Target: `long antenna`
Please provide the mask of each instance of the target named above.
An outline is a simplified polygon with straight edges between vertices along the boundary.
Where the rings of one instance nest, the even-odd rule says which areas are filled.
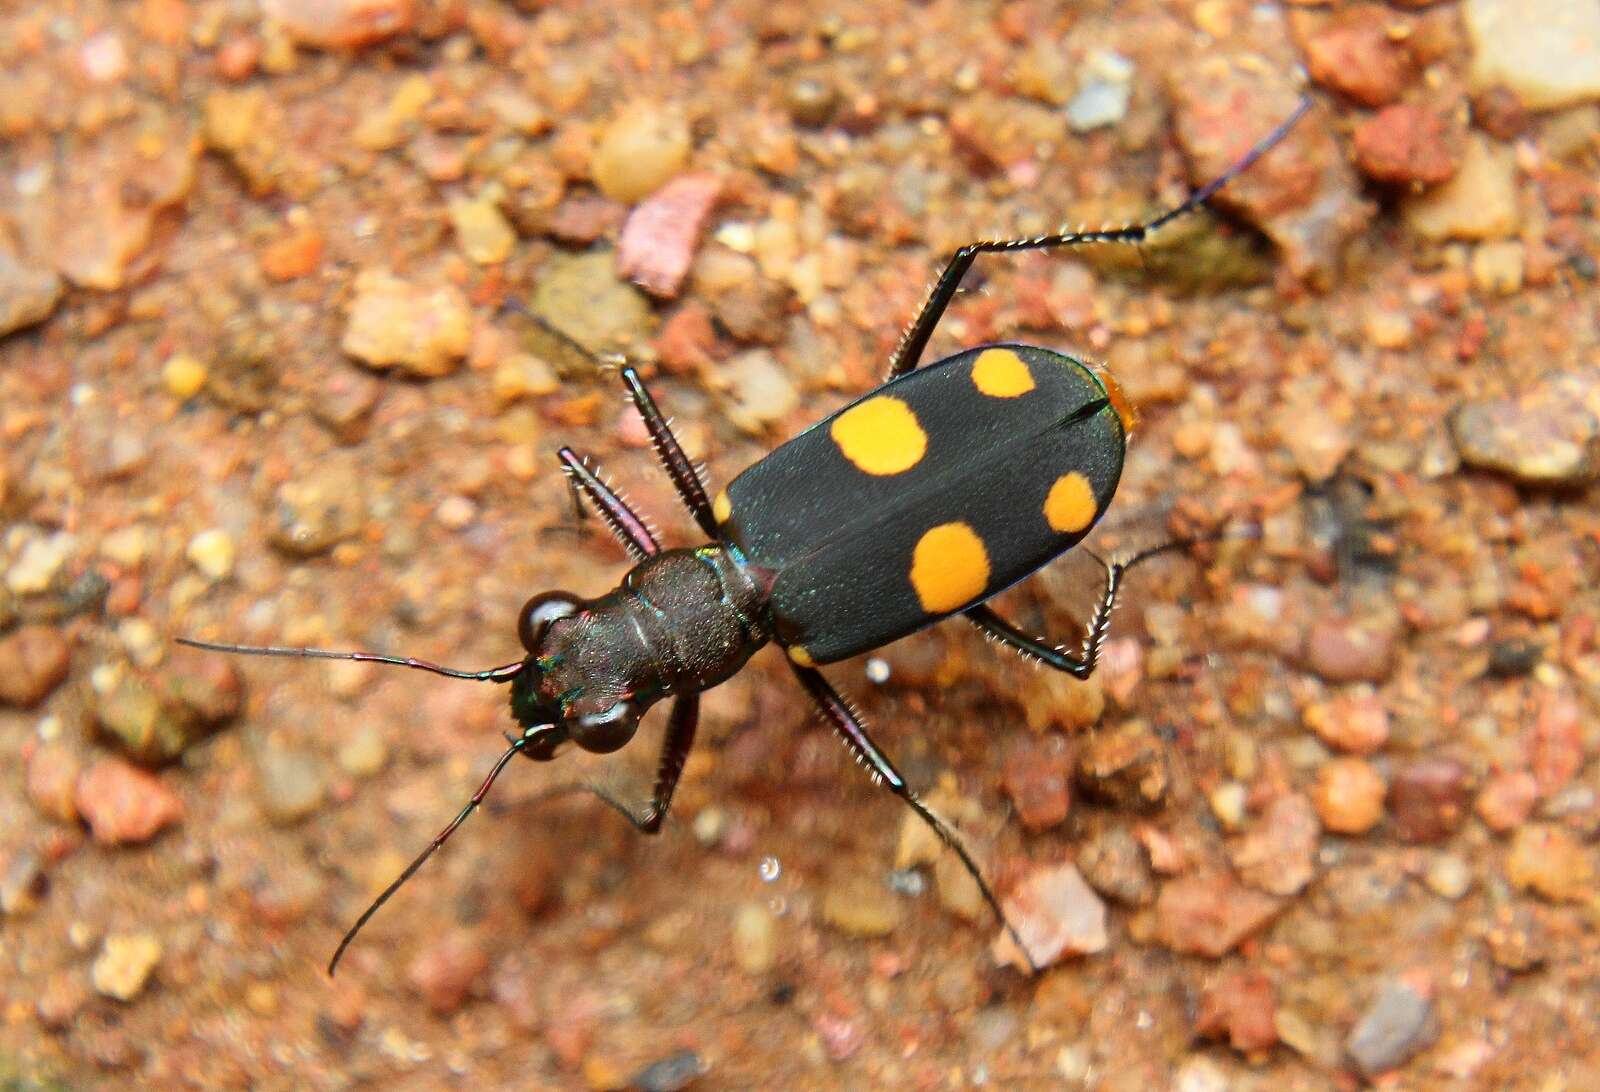
[[[335,951],[327,968],[330,977],[334,976],[343,954],[359,932],[396,891],[412,877],[435,851],[439,849],[470,814],[477,809],[504,768],[527,744],[531,737],[525,734],[516,739],[497,761],[481,786],[458,815],[440,832],[411,864],[372,902],[345,934]]]
[[[453,678],[479,681],[506,682],[518,675],[524,666],[522,661],[478,671],[471,671],[449,668],[418,659],[392,656],[360,651],[334,651],[318,649],[269,646],[249,646],[210,642],[178,636],[177,643],[204,650],[235,654],[288,657],[333,659],[380,663],[418,669]]]
[[[1264,155],[1282,141],[1314,104],[1313,98],[1307,93],[1301,97],[1294,111],[1274,129],[1259,140],[1238,160],[1220,175],[1193,192],[1182,203],[1139,226],[1139,239],[1168,223],[1201,207],[1228,183],[1246,172]]]

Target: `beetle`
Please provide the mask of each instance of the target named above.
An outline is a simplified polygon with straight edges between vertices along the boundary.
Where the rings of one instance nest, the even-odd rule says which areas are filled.
[[[1104,562],[1104,585],[1075,652],[1023,632],[984,602],[1079,543],[1108,509],[1121,475],[1129,413],[1108,375],[1067,354],[1019,343],[976,347],[919,367],[926,345],[977,255],[1098,243],[1137,243],[1164,225],[1195,210],[1282,140],[1310,106],[1306,100],[1224,173],[1169,210],[1139,225],[968,243],[953,253],[893,353],[885,383],[814,425],[748,467],[712,498],[635,369],[620,372],[662,467],[707,543],[664,550],[646,524],[571,447],[557,453],[575,494],[587,500],[635,562],[616,589],[593,600],[558,591],[535,595],[522,607],[516,629],[525,654],[514,662],[481,671],[462,671],[411,658],[364,652],[234,645],[179,637],[181,643],[219,652],[357,660],[411,667],[454,678],[509,684],[511,713],[519,729],[469,802],[347,931],[329,962],[330,975],[361,928],[482,802],[499,775],[516,755],[547,762],[567,743],[594,753],[611,753],[629,742],[649,708],[670,698],[667,728],[650,802],[641,809],[591,788],[643,833],[659,832],[695,737],[701,693],[730,678],[769,641],[781,646],[799,683],[862,765],[934,830],[955,853],[1025,958],[1029,952],[959,835],[923,803],[820,667],[879,647],[957,614],[1017,652],[1082,679],[1094,673],[1125,572],[1156,551]]]

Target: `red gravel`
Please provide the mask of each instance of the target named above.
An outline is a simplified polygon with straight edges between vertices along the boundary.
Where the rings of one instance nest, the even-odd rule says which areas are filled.
[[[144,842],[183,818],[185,810],[181,799],[156,775],[116,759],[104,759],[95,763],[78,778],[76,789],[77,808],[89,824],[96,841],[108,845]]]
[[[1386,108],[1361,122],[1354,132],[1354,147],[1357,165],[1366,176],[1380,182],[1393,183],[1437,184],[1452,177],[1460,165],[1463,136],[1438,109],[1412,104],[1397,104]]]

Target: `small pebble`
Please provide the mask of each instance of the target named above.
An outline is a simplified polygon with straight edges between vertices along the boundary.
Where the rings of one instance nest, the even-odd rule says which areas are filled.
[[[1171,1092],[1229,1092],[1232,1086],[1230,1076],[1216,1059],[1204,1054],[1192,1054],[1185,1057],[1176,1065],[1171,1086]]]
[[[1530,907],[1508,905],[1499,909],[1484,934],[1490,957],[1497,967],[1515,973],[1525,972],[1540,966],[1549,959],[1551,952],[1551,938],[1541,919]]]
[[[409,32],[416,18],[416,6],[412,0],[262,0],[262,12],[294,40],[302,44],[332,50],[351,50]]]
[[[1430,890],[1446,899],[1457,900],[1464,896],[1471,886],[1473,877],[1470,864],[1455,854],[1444,853],[1435,856],[1430,863],[1425,874],[1425,881]]]
[[[1247,184],[1225,200],[1230,209],[1260,228],[1280,249],[1283,262],[1296,277],[1329,277],[1338,266],[1347,241],[1362,232],[1373,212],[1361,196],[1358,176],[1335,137],[1335,127],[1315,113],[1276,146],[1272,170],[1251,173]],[[1191,177],[1197,182],[1219,176],[1249,145],[1252,133],[1266,133],[1292,110],[1300,92],[1281,71],[1251,63],[1247,51],[1201,50],[1191,56],[1175,57],[1163,75],[1171,94],[1175,137],[1188,158]],[[1202,273],[1207,280],[1218,280],[1217,273]]]
[[[1017,810],[1018,818],[1026,830],[1036,832],[1048,829],[1066,820],[1070,807],[1069,762],[1059,736],[1040,738],[1030,734],[1017,737],[1007,748],[1002,767],[1002,788]]]
[[[52,1031],[58,1031],[70,1026],[91,998],[89,985],[84,979],[81,968],[70,971],[59,971],[51,973],[46,980],[36,1005],[36,1012],[41,1026]]]
[[[494,202],[481,196],[475,199],[451,201],[448,211],[459,245],[470,260],[479,266],[503,263],[513,252],[516,242],[516,233]]]
[[[823,1011],[818,1013],[812,1020],[829,1058],[835,1062],[843,1062],[859,1051],[866,1038],[866,1032],[860,1021]]]
[[[1380,349],[1401,350],[1410,347],[1414,340],[1415,330],[1411,317],[1403,310],[1381,306],[1370,309],[1363,318],[1363,332],[1368,341]]]
[[[657,298],[676,299],[690,270],[704,226],[723,190],[723,180],[711,173],[691,173],[674,179],[634,208],[625,223],[617,247],[618,272]]]
[[[1405,222],[1417,235],[1430,240],[1458,239],[1475,240],[1505,237],[1515,233],[1520,221],[1517,202],[1514,152],[1509,148],[1496,144],[1480,134],[1472,134],[1467,138],[1459,168],[1449,180],[1407,200],[1402,208]]]
[[[944,853],[934,862],[933,872],[940,905],[947,912],[966,921],[975,922],[983,918],[988,912],[988,907],[977,882],[954,853]],[[910,876],[919,876],[917,872],[910,872]]]
[[[380,368],[394,366],[414,376],[428,378],[447,375],[455,369],[470,347],[473,317],[464,295],[453,284],[430,288],[414,285],[381,270],[366,270],[355,279],[354,297],[341,343],[342,351],[370,366]]]
[[[628,1087],[637,1092],[680,1092],[709,1071],[709,1065],[697,1052],[685,1049],[677,1052],[649,1065],[632,1076],[628,1082]]]
[[[455,493],[441,501],[435,511],[435,516],[439,524],[448,530],[460,530],[468,526],[477,518],[478,510],[476,504],[467,497]]]
[[[1112,806],[1139,812],[1148,812],[1159,808],[1164,801],[1170,781],[1164,745],[1146,722],[1135,720],[1092,736],[1079,753],[1075,767],[1075,782],[1087,797]]]
[[[409,982],[436,1014],[448,1014],[459,1008],[476,982],[489,969],[489,955],[473,934],[460,930],[451,930],[438,937],[434,937],[409,966],[407,974]]]
[[[1502,473],[1531,486],[1583,486],[1600,478],[1600,414],[1590,407],[1600,404],[1600,380],[1585,372],[1537,382],[1514,398],[1471,400],[1458,405],[1447,418],[1451,438],[1462,461],[1471,466]]]
[[[1523,244],[1517,240],[1489,240],[1478,244],[1474,249],[1470,265],[1474,285],[1481,293],[1504,296],[1516,294],[1523,285],[1525,253]]]
[[[1320,821],[1330,831],[1341,834],[1361,834],[1371,830],[1383,819],[1387,787],[1381,775],[1365,760],[1358,758],[1335,758],[1323,764],[1319,771],[1311,793]]]
[[[1581,769],[1585,759],[1585,716],[1575,695],[1548,688],[1540,695],[1530,757],[1533,774],[1542,796],[1553,797],[1568,785]]]
[[[97,762],[79,777],[76,788],[76,807],[88,823],[96,841],[108,845],[145,842],[165,827],[182,820],[184,809],[181,799],[156,776],[119,759],[105,759]]]
[[[140,617],[128,617],[116,624],[116,636],[129,658],[137,665],[144,668],[154,667],[163,657],[165,643],[148,621]]]
[[[402,79],[388,99],[363,113],[357,120],[350,137],[358,147],[374,152],[392,149],[403,143],[418,125],[422,110],[434,99],[435,93],[431,81],[419,72]]]
[[[1007,919],[1013,924],[1028,954],[1019,951],[1010,931],[1002,927],[993,944],[992,951],[997,965],[1011,965],[1029,973],[1029,957],[1036,968],[1048,967],[1067,955],[1084,955],[1103,951],[1108,943],[1105,905],[1071,863],[1035,868],[1003,901]]]
[[[43,625],[25,625],[0,638],[0,704],[28,708],[36,707],[66,678],[70,665],[70,646],[57,628]]]
[[[295,556],[308,557],[317,555],[358,534],[366,517],[365,490],[352,464],[342,459],[325,458],[318,460],[299,477],[285,482],[276,489],[268,514],[267,530],[273,545]]]
[[[653,317],[644,293],[617,277],[614,255],[601,251],[578,254],[555,253],[543,263],[528,306],[531,312],[593,351],[610,352],[625,349],[647,337]],[[547,356],[565,373],[576,371],[588,362]],[[531,344],[527,348],[541,356],[538,347]]]
[[[1346,1039],[1346,1050],[1361,1072],[1371,1079],[1399,1067],[1433,1042],[1438,1033],[1431,988],[1421,975],[1416,982],[1408,975],[1389,980],[1381,986],[1377,995],[1357,1021]]]
[[[1319,702],[1307,707],[1303,714],[1303,722],[1331,747],[1349,754],[1368,755],[1380,750],[1389,739],[1389,719],[1380,697],[1368,687],[1357,691],[1340,694],[1325,702]]]
[[[791,118],[799,125],[817,127],[826,124],[832,115],[838,102],[838,92],[834,86],[822,79],[810,77],[801,77],[789,81],[784,88],[784,105]]]
[[[220,45],[216,55],[216,68],[221,77],[234,82],[242,82],[254,74],[260,62],[261,46],[257,38],[246,36],[236,36]]]
[[[1194,1021],[1195,1035],[1210,1039],[1225,1039],[1234,1050],[1248,1055],[1270,1050],[1279,1040],[1276,1019],[1276,992],[1270,980],[1257,970],[1231,970],[1202,992]]]
[[[692,270],[694,293],[710,300],[714,314],[724,330],[737,342],[774,345],[783,341],[788,326],[787,317],[791,299],[790,288],[763,273],[755,259],[722,246],[703,246],[696,256]]]
[[[1528,818],[1539,798],[1538,782],[1532,774],[1522,769],[1498,773],[1491,777],[1479,794],[1475,807],[1477,814],[1492,831],[1503,834],[1514,830]]]
[[[79,815],[75,798],[77,781],[81,771],[81,765],[74,751],[63,743],[43,743],[36,748],[28,760],[26,786],[29,799],[37,810],[46,817],[65,823],[77,822]]]
[[[1248,788],[1241,782],[1230,780],[1220,784],[1207,793],[1207,800],[1213,815],[1225,830],[1236,831],[1242,827],[1247,814]]]
[[[1600,59],[1594,44],[1600,41],[1600,9],[1591,3],[1575,3],[1570,0],[1468,0],[1462,5],[1465,24],[1472,42],[1472,83],[1479,88],[1505,86],[1529,109],[1546,110],[1600,99]]]
[[[37,909],[48,891],[49,880],[39,855],[30,849],[19,849],[7,858],[0,858],[0,915],[15,917],[29,914]]]
[[[265,747],[258,753],[256,762],[258,798],[264,814],[274,825],[285,826],[292,825],[317,811],[323,802],[326,787],[321,760],[307,752],[278,746]]]
[[[1506,864],[1507,879],[1517,888],[1531,891],[1554,902],[1583,902],[1592,899],[1594,894],[1595,869],[1589,850],[1562,827],[1543,824],[1528,824],[1519,828],[1514,836]]]
[[[197,357],[187,352],[178,352],[167,359],[162,368],[162,379],[164,387],[172,396],[181,400],[192,398],[204,389],[208,376],[208,369]]]
[[[10,591],[19,596],[32,595],[48,591],[57,575],[76,549],[76,537],[66,532],[57,532],[51,535],[30,538],[23,547],[19,555],[6,574],[6,584]]]
[[[775,963],[777,954],[775,922],[771,913],[759,903],[743,903],[736,912],[732,932],[732,949],[735,963],[747,975],[761,975],[771,970]]]
[[[691,824],[691,830],[697,842],[708,848],[717,844],[729,827],[729,816],[725,810],[713,805],[702,809],[694,818]]]
[[[824,894],[821,909],[823,920],[835,928],[850,935],[866,937],[885,937],[901,924],[902,909],[883,883],[859,874],[849,874],[834,881]]]
[[[758,434],[781,421],[798,408],[801,397],[784,368],[770,351],[763,349],[752,349],[734,356],[723,366],[731,382],[731,404],[727,407],[726,416],[735,426],[748,433]]]
[[[1106,690],[1099,672],[1086,680],[1078,680],[1065,672],[1040,672],[1024,693],[1019,695],[1028,729],[1036,733],[1052,729],[1070,734],[1099,723],[1106,709]]]
[[[1144,851],[1136,838],[1126,826],[1116,824],[1092,835],[1080,845],[1076,863],[1087,881],[1103,896],[1126,905],[1143,906],[1153,901],[1155,894],[1153,875]]]
[[[687,123],[681,114],[660,102],[642,101],[627,107],[604,128],[594,153],[591,170],[596,185],[608,198],[631,205],[652,194],[684,168],[691,149],[690,135]]]
[[[186,550],[186,556],[205,576],[214,581],[219,581],[231,576],[235,562],[236,550],[232,537],[223,529],[213,528],[198,533],[190,541]]]
[[[348,740],[339,747],[337,758],[341,769],[352,776],[365,778],[374,776],[382,770],[387,762],[388,750],[383,731],[374,725],[364,723],[357,726]]]
[[[1345,10],[1304,43],[1307,68],[1314,81],[1369,107],[1384,106],[1400,97],[1412,75],[1410,59],[1402,42],[1391,37],[1392,18],[1386,10],[1373,5],[1359,5]]]
[[[1307,635],[1305,656],[1308,668],[1329,683],[1383,682],[1394,668],[1396,634],[1391,628],[1344,617],[1331,617],[1318,620]]]
[[[1236,873],[1243,882],[1271,894],[1286,896],[1297,894],[1309,884],[1315,873],[1314,861],[1319,842],[1320,826],[1311,802],[1304,794],[1292,793],[1274,800],[1247,833],[1230,844],[1229,854]]]
[[[615,235],[622,228],[627,216],[627,206],[599,195],[588,193],[577,193],[564,197],[549,214],[541,231],[558,241],[574,247],[585,247],[601,239]]]
[[[0,249],[0,338],[43,322],[53,314],[63,293],[63,282],[55,271],[44,267],[24,266],[5,249]]]
[[[492,390],[497,403],[503,406],[521,399],[542,397],[560,390],[560,381],[548,363],[528,353],[512,353],[502,359],[495,369],[492,379]]]
[[[260,256],[261,271],[272,281],[286,282],[315,274],[321,266],[325,250],[325,238],[316,227],[308,223],[295,226],[285,234],[266,245]]]
[[[1424,844],[1442,841],[1457,829],[1465,817],[1468,799],[1467,768],[1454,758],[1437,757],[1416,760],[1399,769],[1390,786],[1388,801],[1398,835],[1403,841]]]
[[[152,535],[143,524],[131,524],[108,533],[101,542],[100,553],[108,559],[128,569],[138,568],[150,553]]]
[[[1118,124],[1127,114],[1136,69],[1131,61],[1119,54],[1106,50],[1098,50],[1089,55],[1079,73],[1083,81],[1077,91],[1066,104],[1065,113],[1069,127],[1075,132],[1080,133]]]
[[[1232,949],[1275,917],[1285,904],[1283,900],[1235,883],[1225,872],[1182,876],[1163,885],[1155,906],[1155,934],[1160,943],[1174,951],[1218,958]]]
[[[214,728],[239,715],[244,699],[244,681],[235,659],[184,646],[173,647],[158,680],[163,698],[178,705],[204,728]],[[195,739],[202,733],[194,732]]]
[[[124,1002],[132,1001],[143,991],[152,973],[162,956],[162,945],[157,937],[149,933],[109,934],[103,943],[101,952],[92,965],[91,980],[96,991],[103,995]]]
[[[129,670],[121,670],[102,691],[97,685],[92,707],[96,724],[102,736],[135,761],[148,765],[161,765],[176,760],[188,746],[204,734],[194,720],[166,701],[142,678]]]

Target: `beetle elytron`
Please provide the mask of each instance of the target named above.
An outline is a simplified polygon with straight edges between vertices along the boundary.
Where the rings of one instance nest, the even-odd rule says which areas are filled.
[[[922,803],[817,666],[869,651],[957,613],[1017,651],[1082,679],[1094,672],[1122,577],[1137,559],[1105,562],[1105,585],[1075,654],[1024,633],[983,603],[1081,541],[1104,513],[1120,480],[1126,426],[1116,394],[1101,375],[1070,356],[1027,345],[996,345],[970,349],[919,368],[922,351],[977,255],[1093,243],[1132,243],[1197,208],[1279,142],[1310,106],[1307,100],[1227,171],[1181,204],[1140,225],[971,243],[954,253],[892,355],[887,382],[749,466],[712,499],[638,375],[629,367],[621,373],[665,470],[708,544],[663,550],[643,521],[568,447],[558,453],[564,471],[636,562],[617,589],[592,601],[555,591],[533,597],[517,622],[525,658],[487,671],[459,671],[412,659],[367,653],[229,645],[183,639],[183,643],[217,651],[362,660],[419,668],[451,677],[510,684],[510,710],[521,729],[464,809],[356,921],[331,957],[329,974],[361,927],[481,803],[501,770],[518,754],[547,761],[566,743],[606,754],[627,744],[651,705],[673,698],[652,798],[641,811],[601,794],[642,832],[659,831],[695,736],[700,693],[730,678],[769,640],[782,645],[795,676],[861,763],[950,845],[1024,955],[1026,948],[959,837]]]

